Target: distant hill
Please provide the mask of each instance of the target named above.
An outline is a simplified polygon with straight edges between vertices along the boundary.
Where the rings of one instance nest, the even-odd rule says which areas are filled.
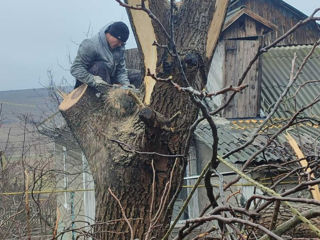
[[[32,122],[39,122],[46,119],[54,113],[58,111],[58,105],[51,95],[51,90],[44,88],[39,89],[14,90],[10,91],[0,91],[0,104],[2,108],[0,119],[0,151],[5,151],[8,156],[21,156],[22,149],[28,149],[28,154],[33,154],[41,152],[47,153],[49,149],[53,150],[50,144],[52,140],[45,136],[39,134],[35,128],[33,123],[28,123],[25,130],[24,123],[21,117],[24,115],[28,115],[28,121],[32,120]]]
[[[2,105],[1,120],[2,118],[1,124],[9,124],[18,122],[21,116],[27,114],[31,116],[35,121],[39,121],[45,118],[56,111],[57,111],[57,105],[54,99],[50,95],[50,90],[46,88],[39,89],[14,90],[8,91],[0,91],[0,104]]]

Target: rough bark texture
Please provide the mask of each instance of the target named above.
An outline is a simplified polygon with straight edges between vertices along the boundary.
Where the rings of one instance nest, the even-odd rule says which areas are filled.
[[[118,89],[109,91],[106,97],[97,98],[92,89],[87,88],[84,94],[78,102],[69,108],[62,111],[63,115],[87,158],[95,181],[96,208],[96,220],[95,235],[96,239],[130,239],[131,235],[129,225],[123,218],[128,218],[133,230],[134,239],[145,239],[150,224],[154,224],[151,235],[155,239],[160,239],[169,227],[172,210],[172,203],[181,186],[185,168],[185,159],[142,154],[124,151],[111,139],[126,143],[133,149],[143,152],[155,152],[163,154],[185,154],[188,149],[188,144],[190,137],[189,127],[197,117],[198,110],[192,102],[188,94],[180,92],[168,83],[157,82],[153,89],[149,106],[145,108],[138,108],[134,100],[128,92]],[[182,54],[182,63],[185,69],[188,80],[193,87],[200,90],[204,87],[206,80],[206,64],[210,60],[205,58],[207,33],[214,13],[216,1],[212,0],[185,0],[176,17],[175,38],[177,49]],[[174,82],[186,87],[179,68],[179,61],[163,57],[164,51],[158,51],[157,68],[157,73],[162,76],[172,76]],[[148,0],[148,5],[168,30],[168,17],[169,7],[166,1]],[[161,30],[156,22],[152,21],[157,40],[161,44],[167,44]],[[169,119],[178,112],[182,113],[170,123],[164,123],[162,119]],[[153,176],[152,162],[154,163],[155,177],[154,199],[152,202],[153,184]],[[161,207],[161,202],[164,207],[162,213],[158,216],[157,221],[152,220]],[[171,65],[170,69],[164,69],[162,64],[166,61]],[[120,201],[121,207],[116,200],[109,192],[109,188]],[[126,216],[120,211],[122,206]],[[135,31],[136,38],[140,33]],[[139,49],[145,54],[144,49]]]

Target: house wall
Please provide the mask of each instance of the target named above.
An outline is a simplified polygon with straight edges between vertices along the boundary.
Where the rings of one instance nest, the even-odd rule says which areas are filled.
[[[258,51],[259,46],[260,44],[259,40],[225,40],[225,63],[224,61],[226,72],[225,70],[224,88],[231,86],[237,86],[238,81],[247,67],[249,63],[254,57]],[[259,82],[258,83],[259,75],[259,61],[256,61],[252,66],[245,79],[243,83],[249,85],[244,90],[237,94],[225,109],[223,115],[228,118],[256,117],[258,114],[258,104]],[[233,92],[228,92],[224,97],[223,102],[227,101]]]
[[[57,180],[57,189],[63,191],[57,194],[57,206],[61,215],[59,224],[58,233],[62,232],[69,229],[63,236],[62,239],[76,239],[76,233],[69,230],[73,228],[85,227],[87,222],[92,224],[94,220],[95,203],[94,198],[93,183],[89,168],[87,163],[83,157],[79,148],[72,148],[67,145],[61,145],[58,143],[55,145],[56,169],[62,172]],[[89,228],[85,228],[84,230],[89,230]]]
[[[215,86],[215,91],[232,86],[237,86],[241,76],[257,53],[261,44],[262,34],[270,30],[247,16],[243,16],[230,26],[230,27],[224,31],[216,52],[215,52],[208,77],[208,85],[211,89]],[[243,82],[243,83],[249,86],[239,93],[238,93],[223,111],[221,116],[228,118],[238,118],[257,117],[259,110],[259,80],[260,76],[259,69],[259,64],[260,60],[257,60],[252,66]],[[233,92],[229,92],[218,97],[209,104],[213,103],[219,106],[227,102],[227,101]]]
[[[206,87],[206,89],[209,93],[216,92],[222,89],[224,85],[225,63],[224,65],[225,55],[225,46],[224,41],[219,41],[214,54],[213,57],[208,75],[208,81]],[[219,95],[205,100],[209,103],[207,104],[213,109],[215,105],[216,106],[220,106],[222,102],[223,98],[223,95]]]

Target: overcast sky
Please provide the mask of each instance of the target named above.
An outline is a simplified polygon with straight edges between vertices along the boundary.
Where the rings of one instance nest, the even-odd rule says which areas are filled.
[[[73,79],[68,70],[70,66],[68,55],[73,60],[75,56],[79,43],[85,38],[89,31],[89,35],[95,34],[102,26],[111,21],[123,21],[129,24],[125,10],[117,4],[115,0],[7,0],[0,0],[0,29],[1,33],[0,44],[0,91],[20,89],[40,88],[48,85],[48,79],[47,72],[51,71],[54,80],[58,83],[64,78],[73,84]],[[290,4],[308,15],[317,7],[320,7],[320,0],[285,0]],[[127,44],[127,48],[132,48],[136,46],[132,33]]]

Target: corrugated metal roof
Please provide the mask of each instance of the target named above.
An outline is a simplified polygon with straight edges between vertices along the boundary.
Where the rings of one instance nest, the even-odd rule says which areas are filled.
[[[304,45],[302,46],[296,46],[278,47],[271,49],[266,53],[262,55],[262,72],[261,95],[261,107],[264,112],[269,113],[270,109],[280,96],[287,85],[289,81],[292,62],[295,53],[297,54],[297,58],[295,66],[296,71],[312,48],[312,45]],[[313,54],[305,66],[303,70],[291,88],[283,103],[274,116],[278,118],[287,118],[302,107],[311,103],[320,93],[320,48],[318,47]],[[304,113],[305,115],[320,118],[320,103],[318,103]],[[313,80],[319,80],[319,82],[307,83]],[[306,84],[302,88],[298,88],[304,84]]]
[[[239,147],[243,144],[250,138],[254,128],[258,127],[261,122],[258,120],[230,120],[219,118],[215,118],[214,120],[217,126],[219,140],[218,149],[218,154],[222,156],[231,151]],[[239,163],[244,162],[250,158],[256,151],[266,144],[267,140],[267,136],[260,135],[254,142],[253,144],[243,150],[233,154],[227,159],[234,163]],[[203,121],[204,122],[200,123],[195,132],[195,139],[205,144],[210,148],[212,148],[213,140],[210,128],[207,122]],[[275,152],[274,148],[271,150],[266,150],[264,154],[258,155],[254,162],[273,162],[279,160],[280,153]]]
[[[239,147],[247,141],[251,137],[253,133],[262,123],[264,119],[247,119],[229,120],[221,118],[214,118],[217,127],[219,140],[218,149],[218,154],[222,156],[231,151]],[[316,156],[320,154],[320,138],[320,126],[306,122],[292,127],[287,130],[298,142],[303,152],[307,155],[312,155]],[[233,163],[241,163],[247,161],[256,152],[266,145],[269,138],[282,127],[286,124],[285,120],[281,119],[272,119],[259,134],[259,135],[254,142],[243,150],[233,154],[226,159]],[[263,154],[258,155],[254,161],[256,163],[282,161],[291,160],[294,155],[290,153],[290,147],[288,147],[287,140],[284,132],[279,136],[275,142],[269,146]],[[213,140],[210,128],[207,122],[203,121],[197,128],[194,135],[196,141],[198,141],[210,148],[212,148]]]
[[[245,6],[241,6],[237,8],[232,10],[228,11],[226,15],[225,22],[226,23],[240,11],[244,8],[245,8]]]

